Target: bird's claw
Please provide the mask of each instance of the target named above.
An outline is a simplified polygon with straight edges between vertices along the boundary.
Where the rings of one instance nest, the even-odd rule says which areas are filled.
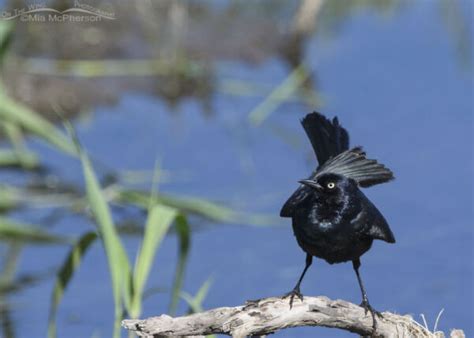
[[[375,333],[377,326],[376,317],[381,318],[383,318],[383,316],[381,312],[377,311],[371,306],[367,300],[363,300],[359,307],[362,307],[364,310],[366,316],[368,312],[370,312],[373,320],[373,326],[372,324],[373,333]]]
[[[294,297],[297,296],[302,302],[304,298],[300,291],[299,287],[296,288],[295,288],[291,291],[286,294],[282,297],[284,299],[290,297],[290,309],[292,308]]]

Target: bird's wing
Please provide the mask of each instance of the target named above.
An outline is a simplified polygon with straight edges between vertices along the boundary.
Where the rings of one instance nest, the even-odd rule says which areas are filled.
[[[305,116],[301,122],[304,129],[310,141],[320,166],[332,158],[349,148],[349,136],[347,132],[339,123],[337,117],[334,117],[332,121],[316,111]],[[291,217],[296,207],[306,199],[311,193],[311,189],[302,185],[296,190],[286,202],[282,208],[280,214],[281,217]]]
[[[384,217],[381,213],[369,199],[359,190],[359,200],[362,202],[363,208],[352,222],[355,227],[360,226],[363,234],[373,239],[377,239],[385,241],[389,243],[395,243],[395,238],[387,222]]]
[[[285,203],[282,208],[280,212],[280,217],[292,217],[294,213],[296,207],[302,203],[312,192],[311,193],[311,188],[305,185],[301,185],[290,197]]]
[[[372,238],[381,240],[385,241],[389,243],[395,243],[395,238],[388,224],[384,218],[383,219],[383,215],[381,218],[377,218],[376,222],[373,223],[369,230],[368,235]]]
[[[328,119],[324,116],[316,112],[312,112],[304,117],[301,122],[304,129],[310,141],[317,158],[320,166],[333,157],[348,149],[349,147],[349,136],[347,132],[339,123],[337,117],[334,117],[332,121]]]
[[[373,159],[367,159],[366,154],[361,147],[357,147],[350,150],[345,151],[333,158],[329,160],[317,170],[315,177],[328,173],[336,174],[350,178],[357,182],[360,187],[368,187],[395,179],[394,178],[392,171],[380,163]]]

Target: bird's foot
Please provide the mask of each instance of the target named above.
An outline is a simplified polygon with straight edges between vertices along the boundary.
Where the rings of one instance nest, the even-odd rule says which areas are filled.
[[[383,318],[383,316],[381,312],[375,310],[369,303],[368,300],[363,300],[361,304],[359,305],[364,309],[365,313],[366,316],[369,311],[371,315],[373,320],[372,330],[373,328],[372,334],[374,335],[375,331],[376,333],[377,326],[376,317],[381,318]]]
[[[295,287],[293,290],[286,294],[282,297],[284,299],[290,297],[290,309],[292,308],[293,302],[295,296],[298,297],[302,302],[304,298],[300,291],[300,289],[299,287]]]
[[[378,317],[379,318],[384,318],[382,313],[372,308],[372,307],[367,301],[363,301],[360,305],[365,310],[365,314],[367,314],[367,312],[371,312],[371,314]]]

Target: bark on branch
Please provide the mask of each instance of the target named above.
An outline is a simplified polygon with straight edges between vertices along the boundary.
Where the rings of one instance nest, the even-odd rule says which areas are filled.
[[[288,299],[270,298],[247,302],[244,306],[218,308],[187,316],[173,318],[167,315],[163,315],[142,320],[124,320],[121,325],[126,329],[134,331],[138,335],[144,337],[183,336],[199,336],[211,334],[225,334],[234,337],[259,336],[270,334],[282,329],[303,326],[321,326],[341,329],[353,332],[363,336],[372,334],[372,319],[370,313],[366,314],[362,308],[357,305],[341,300],[332,300],[322,297],[304,297],[304,302],[296,298],[290,311]],[[377,330],[374,337],[445,337],[441,332],[432,333],[408,316],[403,316],[384,311],[382,319],[377,319]],[[462,338],[465,334],[460,330],[452,330],[451,337]]]

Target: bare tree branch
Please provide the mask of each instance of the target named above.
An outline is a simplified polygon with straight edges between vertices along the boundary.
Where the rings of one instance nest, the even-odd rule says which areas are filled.
[[[372,318],[370,313],[365,314],[364,309],[354,304],[341,300],[332,300],[322,297],[305,297],[303,302],[296,298],[290,311],[288,299],[276,298],[269,298],[247,302],[244,306],[218,308],[195,314],[176,318],[164,315],[143,320],[124,320],[121,325],[126,329],[134,331],[137,335],[145,337],[184,336],[199,336],[211,334],[225,334],[234,337],[259,336],[268,334],[287,328],[305,326],[321,326],[341,329],[367,336],[372,334]],[[383,318],[377,320],[377,329],[374,337],[438,337],[445,337],[441,332],[432,333],[408,316],[403,316],[384,311]],[[455,330],[451,333],[451,337],[459,338],[464,337],[463,331]]]

